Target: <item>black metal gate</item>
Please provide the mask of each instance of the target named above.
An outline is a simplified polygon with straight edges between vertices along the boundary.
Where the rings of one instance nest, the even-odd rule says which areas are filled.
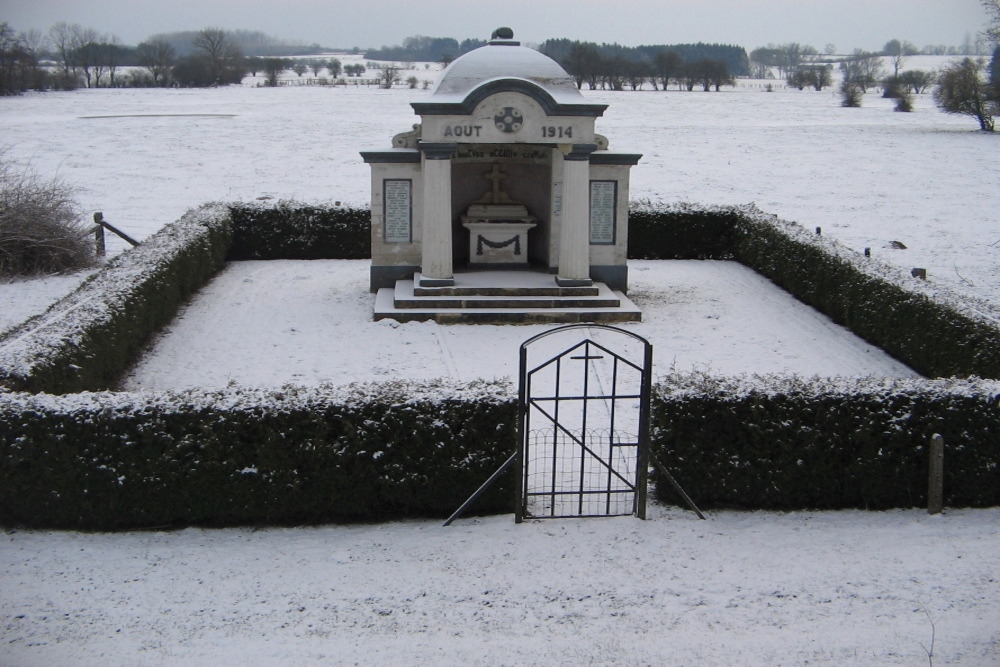
[[[649,404],[651,380],[652,345],[645,339],[623,329],[603,325],[581,324],[560,327],[523,342],[520,354],[520,480],[514,519],[630,515],[645,519],[648,456]],[[562,348],[573,340],[579,341]]]

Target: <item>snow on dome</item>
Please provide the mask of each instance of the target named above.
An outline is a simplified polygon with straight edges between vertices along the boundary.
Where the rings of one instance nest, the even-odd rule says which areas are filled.
[[[498,80],[522,80],[534,84],[549,94],[559,103],[579,104],[583,99],[573,78],[554,60],[536,50],[521,46],[519,42],[501,37],[454,60],[446,69],[431,94],[439,101],[462,101],[470,93],[486,83]],[[503,37],[513,34],[508,32]]]

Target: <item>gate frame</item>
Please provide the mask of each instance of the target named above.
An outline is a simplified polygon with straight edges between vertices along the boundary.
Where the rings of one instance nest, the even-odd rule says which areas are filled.
[[[639,402],[639,423],[636,438],[637,443],[635,497],[633,515],[645,521],[646,517],[650,437],[649,432],[652,374],[652,344],[641,336],[621,328],[597,323],[577,323],[555,328],[537,335],[523,342],[520,347],[517,429],[519,440],[514,462],[517,469],[517,483],[515,487],[515,523],[522,523],[525,517],[525,507],[526,503],[524,462],[528,436],[526,424],[530,398],[527,394],[527,383],[528,375],[586,343],[592,343],[634,366],[635,364],[588,337],[531,369],[527,370],[527,355],[529,346],[546,337],[576,329],[595,329],[609,331],[632,338],[643,345],[643,361]],[[617,387],[611,387],[613,397]],[[556,397],[556,401],[567,400]],[[559,422],[553,422],[557,427]]]

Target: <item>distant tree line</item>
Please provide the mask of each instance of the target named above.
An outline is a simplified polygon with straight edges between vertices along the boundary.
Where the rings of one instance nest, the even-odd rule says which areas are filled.
[[[327,54],[331,49],[316,44],[307,44],[274,38],[260,31],[235,30],[226,32],[230,41],[237,45],[243,54],[248,57],[282,57]],[[152,35],[147,41],[165,42],[171,45],[178,57],[192,55],[196,50],[193,43],[199,31],[179,31]]]
[[[486,46],[486,41],[477,39],[466,39],[460,42],[453,38],[440,38],[421,36],[413,36],[405,39],[402,45],[394,46],[384,46],[380,49],[369,50],[365,52],[365,58],[369,60],[409,62],[440,62],[449,63],[457,57],[482,46]]]
[[[239,83],[250,67],[261,69],[262,54],[296,53],[303,56],[324,50],[317,45],[301,46],[275,40],[259,32],[243,31],[230,32],[217,28],[158,35],[133,47],[124,45],[118,37],[76,24],[56,23],[46,35],[36,31],[18,32],[7,23],[0,23],[0,95],[13,95],[29,90],[71,90],[77,88],[117,87],[208,86]],[[305,66],[299,61],[280,60],[296,71]],[[339,76],[340,68],[338,60],[334,76]]]
[[[733,76],[746,76],[749,72],[748,58],[744,48],[735,46],[711,44],[646,45],[635,47],[627,47],[616,44],[600,44],[562,39],[552,39],[542,43],[539,50],[560,63],[582,88],[586,84],[590,89],[635,90],[648,83],[655,89],[665,89],[672,84],[691,90],[700,85],[705,90],[733,84]]]

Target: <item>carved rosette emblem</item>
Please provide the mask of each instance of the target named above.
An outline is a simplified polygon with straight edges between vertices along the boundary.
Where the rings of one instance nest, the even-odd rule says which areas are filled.
[[[504,107],[494,117],[495,127],[502,132],[507,133],[514,133],[521,129],[524,121],[522,113],[513,107]]]

